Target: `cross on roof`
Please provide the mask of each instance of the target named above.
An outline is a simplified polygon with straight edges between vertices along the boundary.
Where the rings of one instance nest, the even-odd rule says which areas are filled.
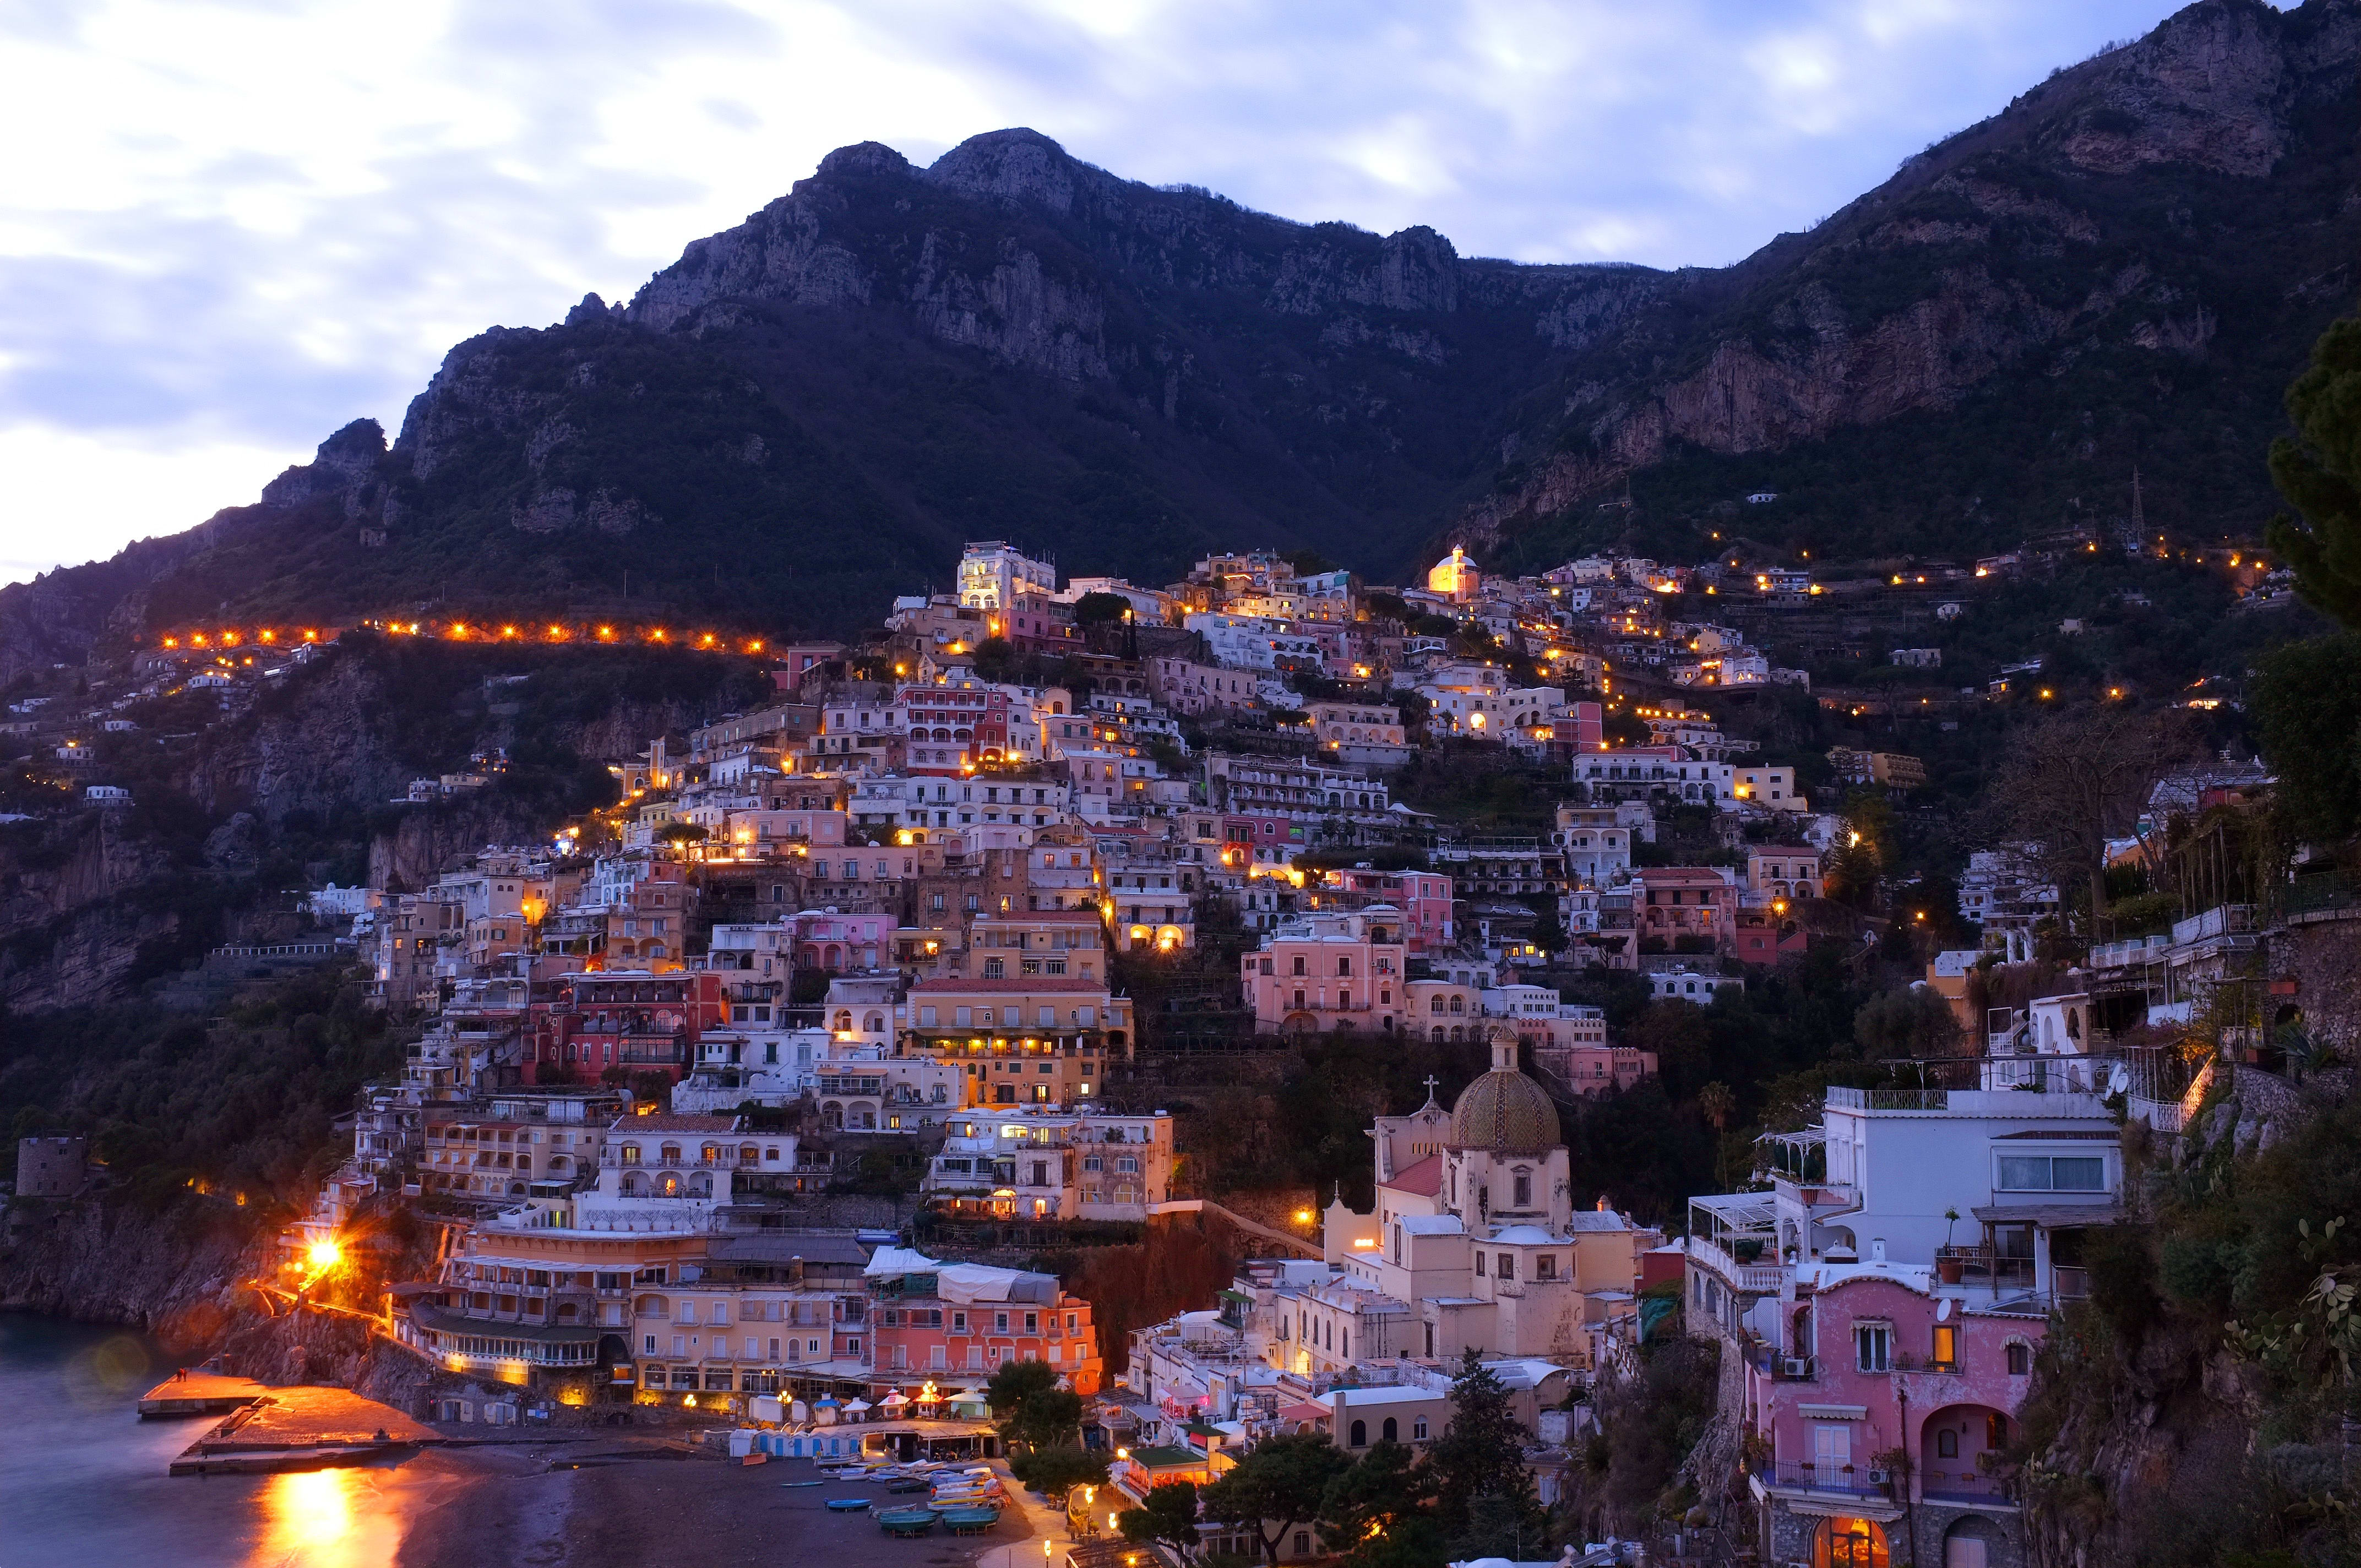
[[[1423,1081],[1429,1091],[1427,1102],[1431,1103],[1434,1102],[1438,1080],[1434,1075],[1430,1074]]]

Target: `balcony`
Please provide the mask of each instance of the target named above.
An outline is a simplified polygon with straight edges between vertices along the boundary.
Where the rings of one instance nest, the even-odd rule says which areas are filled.
[[[1746,1348],[1747,1358],[1758,1374],[1775,1382],[1808,1383],[1816,1381],[1817,1365],[1815,1357],[1791,1355],[1772,1345],[1752,1342]]]
[[[1888,1472],[1863,1464],[1816,1465],[1814,1462],[1770,1461],[1753,1461],[1748,1472],[1765,1489],[1894,1501],[1894,1487]]]
[[[1685,1243],[1691,1259],[1708,1267],[1739,1291],[1775,1295],[1784,1292],[1789,1279],[1789,1270],[1780,1263],[1743,1263],[1715,1241],[1693,1236]],[[1771,1238],[1764,1237],[1765,1248],[1771,1246]]]

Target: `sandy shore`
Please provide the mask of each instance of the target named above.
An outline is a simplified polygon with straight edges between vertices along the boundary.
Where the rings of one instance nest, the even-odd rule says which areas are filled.
[[[428,1451],[411,1463],[434,1499],[409,1525],[396,1560],[401,1568],[477,1568],[487,1563],[573,1568],[642,1568],[644,1564],[694,1561],[704,1566],[808,1562],[845,1568],[965,1568],[988,1552],[1025,1560],[1000,1549],[1038,1539],[1027,1508],[1010,1508],[990,1535],[962,1539],[937,1533],[915,1541],[888,1539],[867,1514],[828,1512],[825,1499],[847,1496],[884,1497],[876,1484],[782,1485],[818,1476],[809,1461],[780,1461],[747,1467],[708,1457],[678,1458],[650,1440],[590,1436],[578,1442],[480,1446]]]

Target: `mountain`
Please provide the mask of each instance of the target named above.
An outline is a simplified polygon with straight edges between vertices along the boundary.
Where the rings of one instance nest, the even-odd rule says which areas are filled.
[[[2284,14],[2255,0],[2201,0],[2140,39],[2058,73],[1994,116],[1927,149],[1843,211],[1725,269],[1532,265],[1460,257],[1442,235],[1289,223],[1192,187],[1155,189],[1106,173],[1021,128],[972,137],[923,170],[876,143],[848,147],[740,226],[697,242],[622,306],[588,297],[555,327],[491,330],[454,348],[390,443],[372,420],[351,422],[247,505],[181,534],[0,591],[0,680],[32,663],[81,659],[97,641],[218,615],[330,619],[435,601],[489,611],[656,604],[753,626],[842,632],[876,618],[890,594],[945,580],[962,540],[1001,536],[1057,555],[1067,568],[1164,578],[1211,547],[1312,548],[1378,577],[1400,576],[1447,538],[1528,567],[1620,534],[1670,558],[1701,553],[1746,492],[1780,493],[1744,518],[1749,538],[1830,555],[1962,551],[2125,510],[2136,464],[2150,521],[2182,532],[2251,533],[2273,505],[2260,452],[2285,423],[2278,396],[2322,326],[2351,303],[2361,220],[2361,0],[2314,0]]]

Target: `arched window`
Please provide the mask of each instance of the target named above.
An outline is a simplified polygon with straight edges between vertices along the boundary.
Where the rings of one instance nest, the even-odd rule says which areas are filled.
[[[1383,1420],[1380,1430],[1381,1441],[1388,1442],[1398,1442],[1398,1424],[1396,1419],[1389,1417]]]
[[[1432,998],[1431,1008],[1432,1013],[1437,1015],[1443,1014],[1445,1010],[1445,1000],[1440,993]]]
[[[1455,994],[1449,998],[1448,1010],[1453,1015],[1461,1014],[1465,1010],[1465,1002],[1462,996]]]
[[[674,1144],[664,1144],[660,1150],[660,1159],[664,1164],[678,1164],[682,1157],[681,1146]]]
[[[1445,1043],[1445,1030],[1443,1025],[1433,1025],[1432,1032],[1432,1043]]]
[[[1366,1420],[1355,1420],[1351,1424],[1349,1431],[1350,1446],[1356,1448],[1367,1447],[1367,1443]]]

